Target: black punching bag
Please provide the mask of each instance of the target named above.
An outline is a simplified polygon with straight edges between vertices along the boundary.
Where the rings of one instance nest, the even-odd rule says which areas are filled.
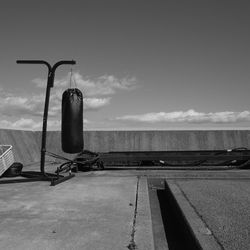
[[[62,100],[62,109],[61,132],[61,136],[62,150],[67,153],[80,153],[83,149],[83,95],[79,89],[75,88],[76,89],[68,89],[63,93]]]

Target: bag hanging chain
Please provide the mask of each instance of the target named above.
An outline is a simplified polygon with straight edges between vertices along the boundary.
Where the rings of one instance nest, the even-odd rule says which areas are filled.
[[[72,81],[74,84],[76,89],[77,87],[77,86],[74,75],[73,74],[72,68],[71,67],[70,74],[70,88],[72,88]]]

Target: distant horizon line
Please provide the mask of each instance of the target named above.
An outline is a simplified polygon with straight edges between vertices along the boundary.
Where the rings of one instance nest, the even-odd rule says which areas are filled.
[[[201,128],[197,129],[193,128],[176,128],[174,129],[83,129],[83,132],[93,131],[97,131],[103,132],[101,131],[111,132],[118,131],[116,132],[123,131],[164,131],[245,131],[249,130],[250,132],[250,128]],[[21,129],[4,128],[0,128],[0,130],[8,130],[19,131],[38,132],[42,132],[42,130]],[[47,132],[59,132],[62,130],[47,130]]]

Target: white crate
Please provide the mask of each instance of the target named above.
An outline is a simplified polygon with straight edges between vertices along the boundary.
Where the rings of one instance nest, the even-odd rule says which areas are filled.
[[[0,177],[14,162],[14,158],[12,150],[12,146],[10,145],[0,145]]]

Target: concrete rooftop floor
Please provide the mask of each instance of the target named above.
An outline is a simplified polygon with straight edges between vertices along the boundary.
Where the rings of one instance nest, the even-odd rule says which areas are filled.
[[[1,185],[0,202],[0,249],[14,249],[23,250],[34,249],[38,250],[67,249],[71,250],[82,249],[117,249],[126,249],[134,242],[137,248],[143,250],[156,249],[152,223],[152,218],[148,190],[148,179],[160,179],[167,182],[172,190],[177,188],[178,192],[173,192],[184,212],[186,208],[184,202],[188,203],[196,217],[190,215],[187,219],[193,224],[198,217],[206,227],[210,235],[221,249],[250,249],[250,170],[207,171],[141,170],[105,170],[103,171],[78,172],[75,177],[54,187],[47,182],[36,182],[14,183]],[[205,249],[213,249],[209,242]]]

